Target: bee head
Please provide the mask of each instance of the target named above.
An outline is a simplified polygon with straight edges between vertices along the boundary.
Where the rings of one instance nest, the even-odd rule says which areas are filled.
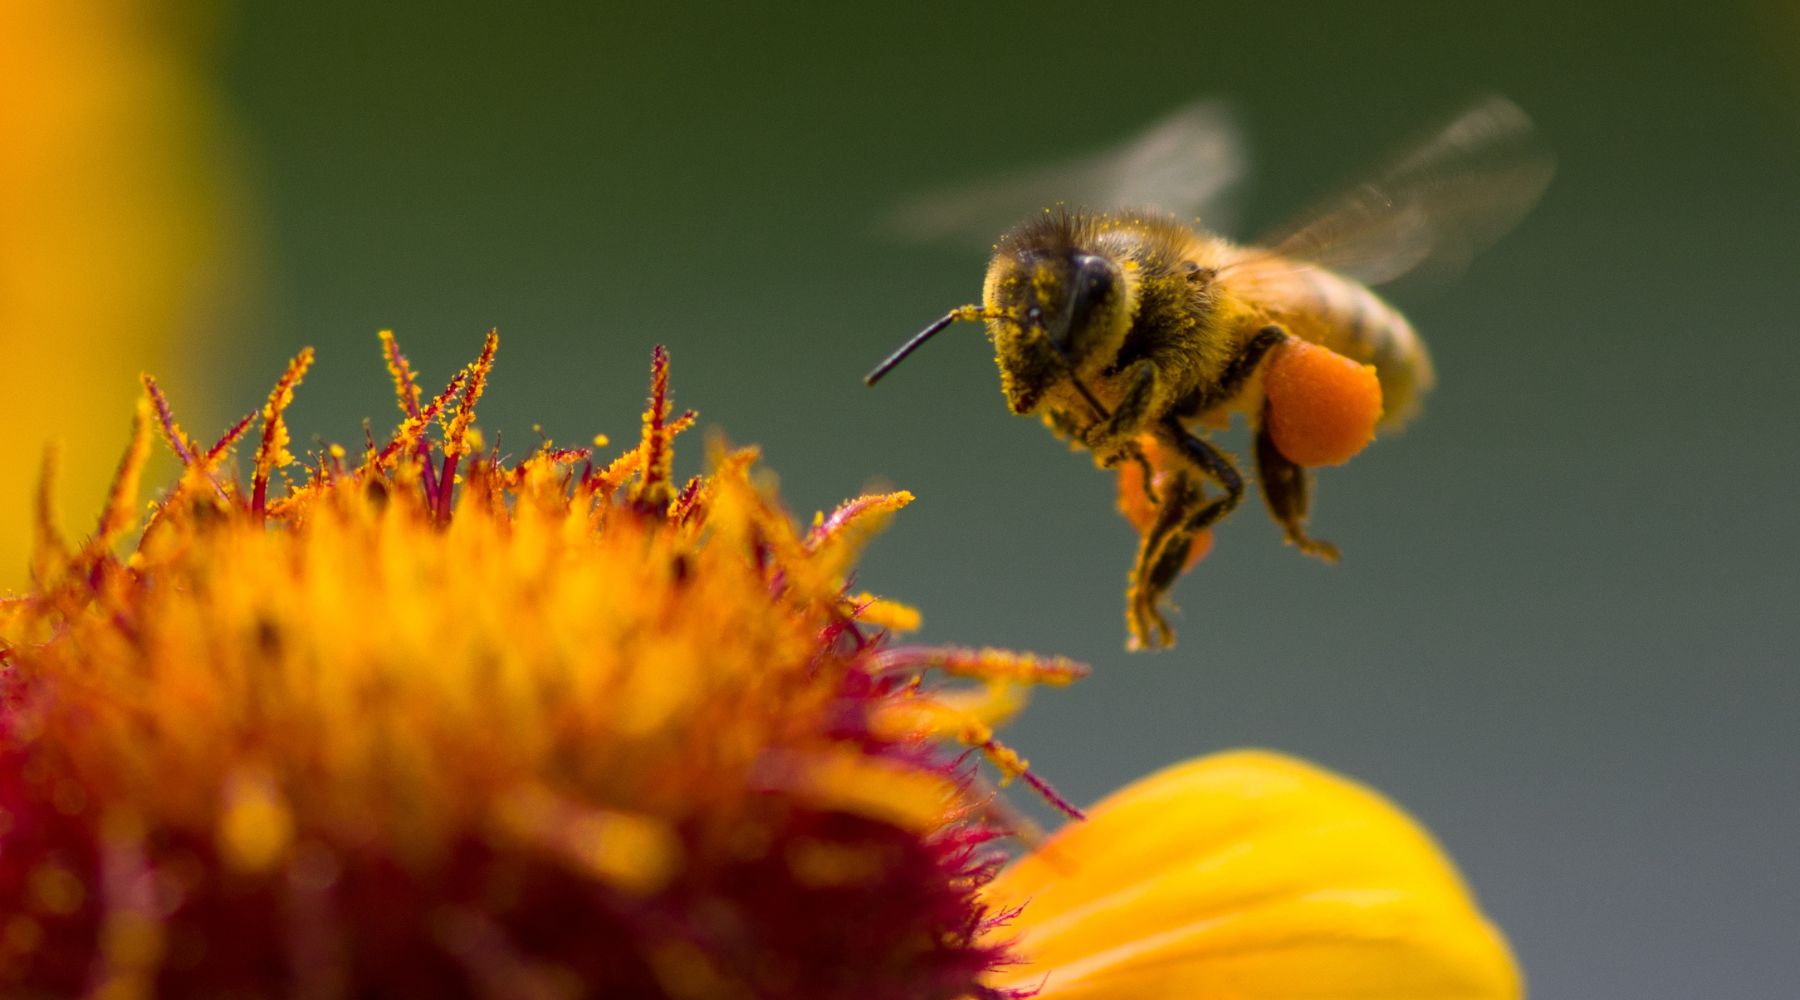
[[[1020,415],[1035,409],[1047,388],[1070,375],[1085,379],[1100,375],[1117,357],[1135,310],[1135,289],[1130,277],[1115,259],[1074,248],[1057,248],[1045,251],[995,255],[984,289],[984,306],[1009,407]]]
[[[1089,216],[1047,211],[1041,219],[1031,220],[1002,237],[991,260],[984,285],[982,304],[959,306],[912,337],[864,377],[871,387],[920,346],[957,321],[984,320],[994,344],[1004,395],[1015,414],[1033,413],[1043,401],[1046,390],[1070,382],[1095,414],[1104,417],[1104,409],[1083,383],[1104,373],[1118,357],[1138,307],[1138,276],[1134,265],[1094,248]]]

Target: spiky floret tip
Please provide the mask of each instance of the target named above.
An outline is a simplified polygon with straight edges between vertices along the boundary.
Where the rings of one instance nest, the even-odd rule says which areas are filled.
[[[908,494],[860,497],[803,530],[754,476],[755,451],[714,446],[708,473],[677,484],[672,444],[695,417],[672,411],[667,353],[658,348],[639,442],[610,460],[547,441],[517,462],[484,445],[474,422],[499,339],[428,400],[391,333],[381,339],[402,419],[386,440],[294,457],[284,415],[313,355],[297,355],[261,408],[209,445],[188,436],[153,379],[94,538],[75,547],[41,527],[30,592],[0,602],[0,969],[7,994],[449,996],[490,991],[546,996],[955,998],[1024,995],[985,984],[1010,960],[1000,912],[982,902],[1004,830],[987,781],[957,762],[959,739],[996,763],[1001,781],[1033,775],[992,733],[1029,683],[1065,683],[1084,669],[1060,658],[889,646],[888,631],[918,624],[911,608],[845,589],[858,548]],[[138,481],[157,430],[182,465],[179,480],[157,497],[134,547]],[[235,469],[234,446],[259,427],[246,486]]]

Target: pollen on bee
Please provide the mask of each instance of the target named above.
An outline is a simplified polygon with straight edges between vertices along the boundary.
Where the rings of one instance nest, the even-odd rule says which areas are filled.
[[[1142,460],[1120,462],[1117,473],[1116,508],[1142,537],[1150,532],[1157,518],[1158,508],[1156,500],[1169,486],[1170,472],[1153,435],[1141,435],[1134,443]],[[1183,572],[1192,568],[1210,552],[1213,542],[1213,530],[1205,529],[1193,537],[1183,564]]]
[[[1382,411],[1382,391],[1374,366],[1359,363],[1316,344],[1292,338],[1276,348],[1265,377],[1270,433],[1283,455],[1300,466],[1311,467],[1342,464],[1360,452],[1373,439]]]

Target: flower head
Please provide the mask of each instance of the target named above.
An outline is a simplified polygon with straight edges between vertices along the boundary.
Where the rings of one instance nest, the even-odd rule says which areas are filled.
[[[42,527],[31,592],[0,605],[0,982],[40,994],[422,996],[919,997],[1002,996],[983,979],[1008,956],[978,889],[998,867],[978,779],[940,746],[944,735],[984,750],[1010,778],[1025,769],[991,732],[1025,683],[1073,680],[1077,664],[997,652],[892,648],[881,637],[917,621],[910,608],[845,591],[853,557],[875,523],[910,499],[905,493],[858,498],[802,531],[754,477],[755,451],[715,448],[709,475],[671,479],[672,444],[695,416],[672,412],[666,355],[657,350],[641,441],[610,461],[546,442],[516,464],[485,445],[472,420],[498,346],[492,334],[480,357],[429,399],[390,337],[383,338],[403,418],[388,440],[310,455],[296,479],[284,412],[312,359],[302,352],[261,407],[211,445],[187,436],[153,380],[93,541],[73,549]],[[138,472],[157,429],[184,466],[181,481],[156,502],[134,552],[118,554],[135,521]],[[932,669],[974,681],[957,691],[921,679]],[[228,469],[238,445],[250,456],[247,488]]]

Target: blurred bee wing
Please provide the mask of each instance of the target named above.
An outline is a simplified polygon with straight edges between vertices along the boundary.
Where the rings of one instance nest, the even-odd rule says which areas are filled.
[[[1466,267],[1470,259],[1518,223],[1536,203],[1554,174],[1554,159],[1523,110],[1503,97],[1490,96],[1472,106],[1366,183],[1352,189],[1304,217],[1304,223],[1257,242],[1277,256],[1315,263],[1369,284],[1381,284],[1417,271],[1452,273]]]
[[[885,214],[878,227],[883,234],[920,242],[960,241],[990,245],[998,235],[1024,219],[1055,204],[1097,208],[1145,208],[1162,210],[1184,218],[1205,217],[1209,228],[1226,229],[1218,217],[1248,167],[1235,118],[1227,102],[1208,99],[1186,105],[1117,147],[1060,163],[1004,174],[914,196]]]

